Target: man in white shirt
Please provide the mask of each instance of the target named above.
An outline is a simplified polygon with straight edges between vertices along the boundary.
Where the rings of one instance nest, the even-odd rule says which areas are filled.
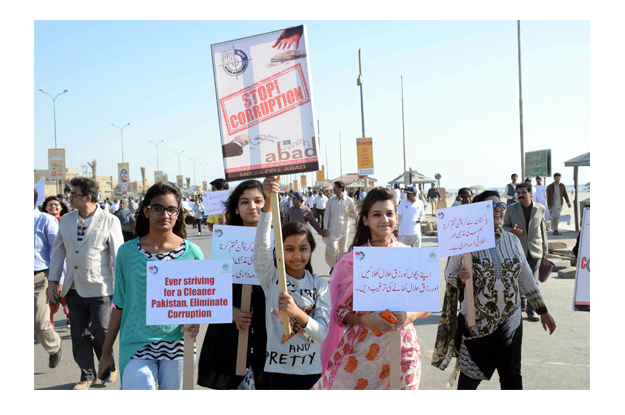
[[[345,186],[342,181],[335,181],[333,187],[335,196],[327,201],[323,225],[323,240],[326,245],[325,258],[327,263],[332,269],[336,264],[348,251],[348,235],[351,223],[350,220],[356,221],[356,213],[354,201],[344,192]]]
[[[323,191],[319,191],[319,193],[314,199],[314,210],[316,218],[321,226],[322,230],[325,229],[323,224],[324,222],[324,215],[328,198]]]
[[[534,187],[534,191],[532,195],[532,200],[545,206],[545,222],[547,222],[549,218],[549,210],[547,206],[546,191],[546,187],[542,183],[542,178],[538,175],[536,178],[536,184]]]
[[[399,206],[399,204],[401,201],[401,192],[399,188],[400,187],[398,183],[396,183],[394,184],[393,193],[395,198],[395,202],[396,206]]]
[[[421,247],[421,222],[425,215],[424,210],[423,202],[417,198],[417,191],[414,186],[409,186],[406,190],[407,197],[406,200],[401,201],[397,209],[398,216],[397,229],[394,231],[397,241],[412,247]]]

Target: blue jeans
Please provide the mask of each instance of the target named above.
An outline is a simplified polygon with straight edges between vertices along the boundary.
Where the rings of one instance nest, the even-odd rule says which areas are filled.
[[[125,367],[122,376],[122,384],[124,390],[155,390],[158,382],[158,390],[182,390],[183,382],[183,360],[161,360],[131,359]]]

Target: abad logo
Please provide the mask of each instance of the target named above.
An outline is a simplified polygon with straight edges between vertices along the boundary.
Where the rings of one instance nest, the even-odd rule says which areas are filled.
[[[214,234],[218,235],[216,236],[219,237],[223,236],[223,231],[219,229],[217,230],[216,231],[215,229]]]
[[[358,252],[354,252],[354,254],[358,259],[362,261],[363,259],[364,261],[365,256],[364,252],[360,251],[356,251]]]
[[[431,252],[429,256],[430,259],[432,260],[436,260],[437,258],[437,256],[435,252]]]
[[[221,52],[222,64],[221,65],[226,73],[231,76],[236,76],[240,75],[245,72],[249,64],[249,60],[246,54],[242,51],[238,49],[234,49]]]
[[[159,271],[157,266],[149,266],[149,271],[154,275],[156,275],[158,272]]]
[[[224,272],[228,272],[230,270],[230,266],[228,264],[224,264],[222,267],[222,269]]]

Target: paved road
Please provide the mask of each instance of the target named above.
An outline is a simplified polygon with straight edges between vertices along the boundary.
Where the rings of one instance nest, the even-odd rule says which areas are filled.
[[[524,389],[537,390],[590,390],[590,312],[572,312],[574,279],[560,279],[555,272],[545,284],[541,284],[539,288],[550,312],[556,321],[557,329],[551,336],[544,331],[540,322],[531,322],[524,318],[522,360],[522,369]],[[56,328],[62,339],[63,359],[56,369],[48,369],[48,356],[35,338],[34,343],[34,389],[70,390],[79,379],[79,369],[72,357],[70,336],[63,313],[59,311],[55,316]],[[429,318],[418,320],[415,324],[420,341],[422,357],[422,372],[420,390],[442,390],[451,373],[451,367],[444,372],[430,365],[440,313],[434,313]],[[313,254],[312,263],[314,272],[329,279],[329,268],[325,262],[324,255],[325,246],[318,235],[316,235],[317,249]],[[210,257],[212,237],[206,231],[200,238],[189,225],[188,229],[188,239],[200,246],[206,258]],[[549,233],[550,241],[555,239],[568,243],[569,249],[573,247],[577,236],[573,226],[561,226],[562,236],[554,237]],[[479,390],[500,389],[496,372],[491,381],[481,383]],[[90,390],[115,390],[120,388],[119,380],[111,384],[92,386]],[[423,237],[423,246],[437,246],[436,237]],[[202,325],[198,338],[198,348],[202,344],[207,326]],[[445,287],[443,274],[445,261],[441,261],[441,287]],[[441,289],[441,306],[445,290]],[[114,355],[119,356],[116,342]],[[428,213],[425,219],[434,220]],[[195,389],[205,389],[196,385]]]

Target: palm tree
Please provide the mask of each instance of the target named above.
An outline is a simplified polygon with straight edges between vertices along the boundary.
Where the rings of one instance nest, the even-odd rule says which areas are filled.
[[[92,162],[89,162],[87,163],[92,170],[92,176],[94,180],[96,180],[97,172],[97,162],[95,158]]]
[[[145,167],[140,167],[142,178],[142,183],[143,195],[145,196],[146,189],[145,188]]]

